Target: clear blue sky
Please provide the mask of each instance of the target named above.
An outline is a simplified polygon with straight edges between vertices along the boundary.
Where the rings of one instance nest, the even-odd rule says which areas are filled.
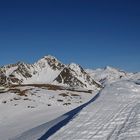
[[[75,62],[80,64],[85,67],[93,68],[102,67],[109,65],[120,68],[130,71],[140,71],[140,0],[4,0],[0,2],[0,65],[18,62],[19,60],[31,63],[43,56],[49,54],[53,55],[65,63]]]

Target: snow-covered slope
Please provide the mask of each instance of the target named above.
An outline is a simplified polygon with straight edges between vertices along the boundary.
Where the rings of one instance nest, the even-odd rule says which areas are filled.
[[[46,122],[48,122],[75,108],[86,102],[95,95],[87,91],[88,92],[82,91],[71,91],[66,89],[60,90],[59,87],[56,91],[56,87],[51,87],[51,85],[37,85],[35,86],[18,86],[9,88],[9,91],[8,91],[4,93],[0,93],[0,140],[8,140],[17,135]],[[50,89],[52,90],[47,90]]]
[[[69,140],[78,139],[82,139],[103,140],[116,140],[114,139],[123,140],[139,140],[140,138],[140,106],[140,86],[136,85],[135,83],[126,81],[121,81],[123,82],[116,82],[111,85],[112,86],[108,86],[100,93],[100,97],[94,102],[90,104],[87,108],[83,109],[80,114],[67,125],[65,126],[59,131],[51,137],[50,136],[50,140],[60,140],[65,139]]]
[[[91,77],[95,77],[93,78],[98,81],[102,84],[105,85],[109,83],[111,83],[117,80],[128,79],[134,74],[126,72],[122,70],[121,70],[108,66],[103,69],[95,69],[97,70],[86,69],[86,71]]]

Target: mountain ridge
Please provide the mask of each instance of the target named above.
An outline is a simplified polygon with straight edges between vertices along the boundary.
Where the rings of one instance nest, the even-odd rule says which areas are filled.
[[[64,64],[61,62],[56,58],[54,56],[48,55],[49,56],[45,56],[33,64],[29,64],[24,62],[18,62],[15,64],[11,64],[4,66],[0,67],[0,85],[8,85],[20,84],[18,85],[25,84],[56,84],[73,87],[80,88],[86,88],[91,89],[100,88],[101,86],[99,83],[94,80],[94,78],[91,78],[91,76],[87,74],[85,70],[79,65],[74,63],[72,63],[68,65]]]

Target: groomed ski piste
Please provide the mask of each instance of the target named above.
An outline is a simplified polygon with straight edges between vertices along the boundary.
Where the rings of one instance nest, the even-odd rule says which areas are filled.
[[[140,138],[140,87],[139,82],[135,81],[125,80],[121,80],[108,85],[99,93],[97,93],[93,99],[87,103],[63,115],[52,121],[43,124],[26,132],[19,135],[11,140],[139,140]]]

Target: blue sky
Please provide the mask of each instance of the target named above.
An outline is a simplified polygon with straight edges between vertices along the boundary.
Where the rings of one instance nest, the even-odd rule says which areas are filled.
[[[129,71],[140,71],[140,4],[140,0],[58,0],[26,0],[22,1],[16,0],[7,0],[3,1],[0,1],[0,65],[12,63],[19,61],[24,61],[30,63],[34,62],[45,55],[50,54],[55,56],[59,59],[65,63],[75,62],[80,64],[84,67],[94,68],[101,67],[108,65],[120,68]]]

